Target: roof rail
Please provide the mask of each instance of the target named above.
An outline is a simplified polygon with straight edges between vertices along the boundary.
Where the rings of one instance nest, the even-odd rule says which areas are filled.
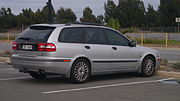
[[[71,23],[66,23],[65,26],[69,26],[74,24],[81,25],[90,25],[99,26],[103,26],[108,27],[105,25],[95,23],[83,22],[84,23],[77,22],[73,22]]]

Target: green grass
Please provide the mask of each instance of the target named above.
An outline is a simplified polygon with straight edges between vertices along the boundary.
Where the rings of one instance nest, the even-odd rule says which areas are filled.
[[[151,39],[144,39],[143,42],[144,40],[144,44],[165,44],[167,42],[165,40]],[[170,40],[168,40],[168,44],[179,45],[180,45],[180,41]],[[134,39],[139,43],[141,43],[141,40],[139,39]]]
[[[2,41],[7,40],[8,40],[8,36],[0,36],[0,40],[4,40]],[[16,37],[17,36],[9,36],[9,40],[14,40]]]

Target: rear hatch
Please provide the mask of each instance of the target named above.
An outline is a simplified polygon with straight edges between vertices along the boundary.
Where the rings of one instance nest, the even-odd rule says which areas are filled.
[[[13,45],[17,46],[15,47],[15,51],[16,49],[15,54],[30,56],[38,56],[42,55],[43,51],[39,51],[38,47],[40,47],[37,45],[42,44],[40,45],[45,44],[46,44],[48,39],[53,31],[54,31],[55,27],[43,26],[32,26],[28,28],[21,33],[16,39],[13,44]]]

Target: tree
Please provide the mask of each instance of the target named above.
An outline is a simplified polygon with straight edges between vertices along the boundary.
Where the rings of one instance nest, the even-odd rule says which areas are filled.
[[[119,0],[118,10],[117,15],[119,15],[118,18],[119,22],[120,20],[122,25],[124,27],[142,27],[144,24],[144,18],[145,10],[144,3],[140,0]]]
[[[9,25],[9,27],[13,27],[17,26],[18,22],[16,19],[16,16],[12,13],[10,8],[7,8],[7,18],[6,18]]]
[[[154,9],[152,5],[148,5],[146,15],[145,14],[146,26],[149,27],[153,27],[158,26],[159,21],[158,20],[158,15],[159,15],[157,11],[155,10]]]
[[[76,16],[73,11],[69,8],[65,9],[64,8],[60,8],[57,12],[57,19],[56,17],[57,22],[62,23],[76,22],[77,17]]]
[[[48,1],[45,6],[43,8],[41,12],[41,13],[42,19],[41,17],[42,21],[41,19],[42,23],[48,23]],[[51,7],[51,11],[53,19],[54,20],[56,16],[55,11],[52,5]]]
[[[12,13],[10,8],[5,9],[7,8],[1,8],[0,11],[0,28],[8,28],[17,26],[17,20],[14,18],[17,17],[13,14]]]
[[[86,22],[95,23],[96,22],[96,18],[95,15],[92,14],[92,10],[88,7],[86,7],[83,11],[83,17],[80,18],[81,23],[82,22]]]
[[[103,25],[104,23],[104,19],[103,15],[98,15],[96,19],[96,23],[101,24]]]
[[[119,19],[110,18],[108,21],[107,26],[108,26],[117,30],[120,30],[120,24],[118,20]]]
[[[35,20],[34,13],[30,8],[28,9],[23,9],[21,14],[20,15],[22,22],[23,25],[30,25],[35,23],[34,20]]]
[[[3,8],[3,6],[0,10],[0,26],[1,28],[8,27],[8,26],[7,23],[8,25],[7,21],[6,16],[7,18],[7,13],[6,8]]]
[[[176,17],[180,17],[180,0],[160,0],[160,3],[159,10],[158,10],[160,15],[159,19],[160,21],[160,25],[163,26],[174,26],[176,25],[175,20]]]
[[[45,17],[44,19],[44,16],[42,15],[44,15],[40,9],[37,9],[37,10],[34,15],[35,15],[35,17],[34,21],[38,24],[39,23],[47,23],[47,18]]]
[[[117,17],[118,10],[117,12],[117,7],[113,1],[112,0],[108,0],[107,3],[104,4],[104,8],[105,12],[104,14],[105,16],[105,20],[107,23],[109,19],[112,18],[117,18],[118,16]]]

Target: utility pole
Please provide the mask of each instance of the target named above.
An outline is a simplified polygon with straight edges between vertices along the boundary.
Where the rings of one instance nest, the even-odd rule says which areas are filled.
[[[178,21],[178,32],[180,32],[180,23]]]
[[[178,32],[180,32],[180,17],[176,17],[175,21],[176,21],[177,24],[178,22]]]
[[[48,22],[51,23],[52,23],[52,19],[53,21],[52,16],[52,5],[51,0],[48,0]]]

